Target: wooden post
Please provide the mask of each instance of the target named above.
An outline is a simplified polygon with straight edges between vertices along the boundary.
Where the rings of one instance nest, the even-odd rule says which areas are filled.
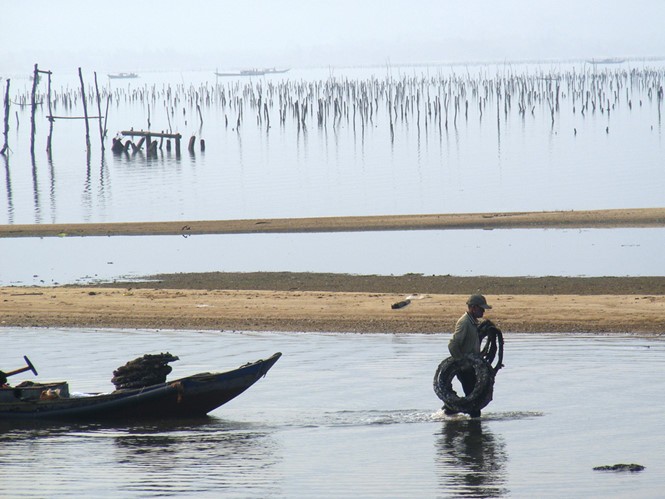
[[[48,157],[51,158],[52,146],[52,136],[54,120],[49,118],[49,132],[47,140],[47,145],[46,149]],[[49,116],[52,116],[51,89],[51,73],[49,70],[48,75],[48,95],[47,93],[48,102]]]
[[[129,141],[128,142],[133,148],[134,152],[139,151],[146,139],[147,138],[149,142],[147,149],[149,152],[151,144],[154,151],[155,149],[156,151],[157,141],[152,139],[158,138],[156,137],[171,139],[172,137],[175,141],[176,156],[180,157],[180,141],[182,137],[180,133],[176,133],[176,134],[160,132],[144,131],[143,130],[139,131],[130,130],[119,132],[124,136],[137,137],[141,137],[137,145],[135,145]],[[167,150],[170,150],[170,142],[167,140]],[[192,137],[192,144],[196,138]]]
[[[84,112],[86,133],[86,143],[87,151],[90,152],[90,146],[89,127],[88,118],[87,105],[85,93],[85,88],[83,80],[81,68],[79,66],[78,70],[81,86],[81,90],[82,100]]]
[[[203,126],[203,119],[201,110],[199,105],[197,101],[197,103],[196,105],[200,120],[200,124],[202,128]]]
[[[107,125],[108,111],[111,98],[111,96],[110,91],[107,95],[106,106],[104,118],[104,123],[103,127],[104,133],[104,137],[106,136],[107,132]],[[101,120],[101,115],[100,118]]]
[[[99,122],[98,120],[99,128],[101,145],[102,153],[105,149],[104,142],[104,138],[106,133],[102,126],[102,122],[101,103],[97,80],[97,74],[98,73],[94,72],[94,78],[96,93],[96,98],[97,102],[98,112]]]
[[[7,79],[6,91],[4,101],[4,144],[1,150],[0,149],[0,154],[4,156],[8,149],[8,141],[9,119],[9,108],[10,104],[9,97],[10,79]]]
[[[35,64],[34,67],[33,79],[33,83],[31,95],[31,138],[30,153],[34,158],[34,142],[36,129],[35,128],[36,97],[36,90],[39,78],[38,64]]]

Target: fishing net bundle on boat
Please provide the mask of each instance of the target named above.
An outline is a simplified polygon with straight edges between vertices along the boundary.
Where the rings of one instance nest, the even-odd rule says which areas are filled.
[[[128,362],[114,371],[112,381],[116,389],[140,388],[165,382],[167,376],[173,369],[167,363],[179,360],[178,356],[174,356],[167,352],[158,354],[148,354]]]

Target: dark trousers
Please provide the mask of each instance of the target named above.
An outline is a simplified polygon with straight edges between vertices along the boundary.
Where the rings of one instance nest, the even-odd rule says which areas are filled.
[[[457,376],[462,385],[465,396],[467,396],[471,394],[476,384],[477,380],[474,369],[460,371]]]
[[[468,370],[463,370],[458,373],[457,376],[462,386],[465,396],[468,396],[472,393],[477,381],[474,369],[470,369]],[[480,417],[480,411],[473,411],[468,414],[472,417]],[[444,405],[444,410],[449,414],[453,414],[457,412],[449,408]]]
[[[462,385],[465,396],[469,396],[472,393],[477,381],[477,378],[473,369],[463,370],[458,374],[458,378]],[[480,410],[468,412],[471,417],[480,417],[481,413]]]

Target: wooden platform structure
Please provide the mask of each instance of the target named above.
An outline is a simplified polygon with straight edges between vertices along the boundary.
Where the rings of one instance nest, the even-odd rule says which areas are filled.
[[[149,152],[153,138],[160,138],[175,139],[175,151],[176,155],[180,155],[181,148],[180,147],[180,141],[182,137],[180,133],[172,134],[174,133],[169,133],[146,131],[141,130],[141,131],[130,130],[128,131],[122,131],[120,132],[123,136],[128,137],[141,137],[145,138],[146,144],[146,148]]]

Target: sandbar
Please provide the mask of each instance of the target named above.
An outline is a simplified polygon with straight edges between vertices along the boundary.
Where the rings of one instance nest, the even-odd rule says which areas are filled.
[[[483,292],[494,307],[487,316],[506,332],[616,333],[658,335],[665,333],[665,276],[580,278],[558,277],[424,276],[416,274],[387,276],[275,272],[233,273],[149,275],[139,281],[56,287],[0,286],[0,327],[121,328],[200,330],[396,333],[436,333],[452,331],[455,322],[465,309],[465,301],[469,294]],[[665,208],[607,210],[312,218],[67,224],[0,225],[0,237],[60,237],[225,234],[283,232],[331,232],[340,231],[485,229],[665,227]],[[408,305],[398,309],[391,306],[410,297]]]
[[[402,230],[497,229],[526,228],[608,228],[631,227],[665,227],[665,208],[643,208],[636,209],[524,212],[399,215],[258,219],[138,222],[50,224],[16,224],[0,225],[0,237],[46,237],[158,235],[232,234],[253,233],[338,232]]]
[[[84,286],[33,287],[0,287],[0,325],[20,327],[131,328],[150,329],[252,331],[399,333],[451,333],[457,318],[465,311],[465,301],[469,294],[479,291],[484,292],[493,308],[486,316],[505,332],[546,332],[662,335],[665,330],[665,277],[625,278],[518,278],[430,276],[363,276],[330,274],[254,273],[207,273],[153,276],[144,282],[121,282]],[[408,306],[393,310],[392,305],[409,298]]]

